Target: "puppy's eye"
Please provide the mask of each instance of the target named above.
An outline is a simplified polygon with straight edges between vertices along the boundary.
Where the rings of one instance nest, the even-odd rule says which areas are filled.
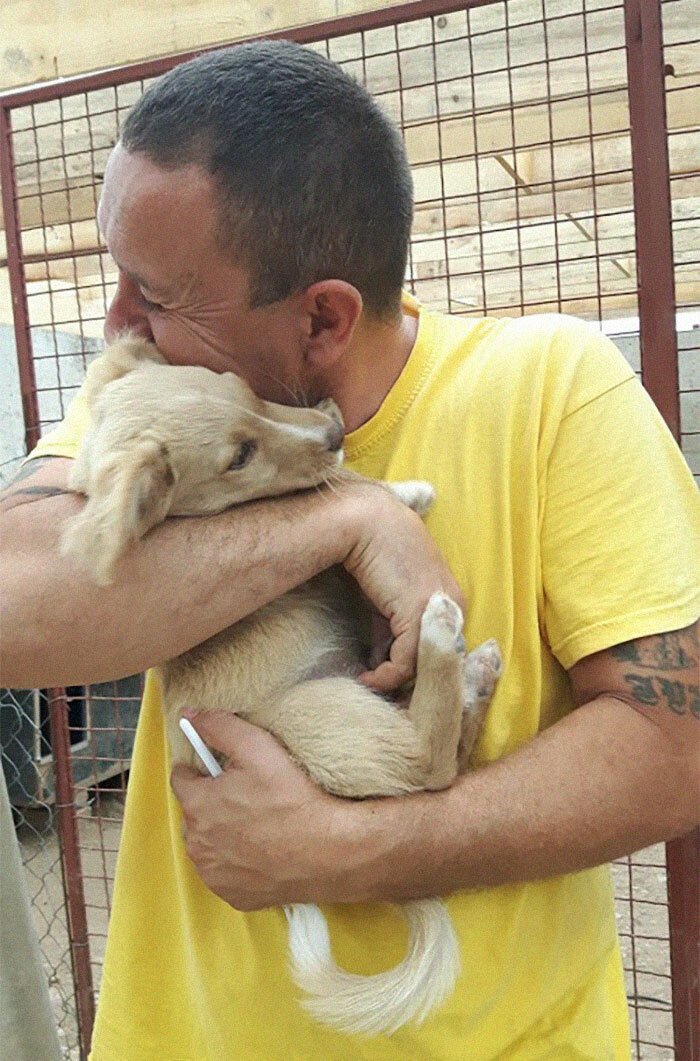
[[[252,441],[245,441],[239,447],[233,459],[229,465],[227,470],[238,470],[244,467],[251,459],[255,453],[257,448],[256,443]]]

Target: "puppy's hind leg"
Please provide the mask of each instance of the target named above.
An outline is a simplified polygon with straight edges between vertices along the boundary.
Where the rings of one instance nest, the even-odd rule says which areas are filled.
[[[417,737],[425,773],[422,786],[428,789],[439,789],[449,786],[457,775],[457,755],[462,725],[463,700],[463,672],[465,644],[462,632],[463,618],[461,610],[455,602],[442,593],[436,593],[430,599],[423,614],[419,646],[416,683],[407,712]]]
[[[462,727],[459,751],[459,773],[465,773],[468,768],[469,757],[481,728],[497,682],[502,672],[502,661],[499,648],[495,640],[489,640],[480,645],[466,656],[463,661],[463,708]]]

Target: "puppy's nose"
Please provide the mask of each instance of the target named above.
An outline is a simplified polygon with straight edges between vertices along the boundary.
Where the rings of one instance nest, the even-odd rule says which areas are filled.
[[[326,443],[327,449],[331,452],[336,452],[340,450],[342,446],[344,438],[344,428],[336,422],[333,422],[326,432]]]

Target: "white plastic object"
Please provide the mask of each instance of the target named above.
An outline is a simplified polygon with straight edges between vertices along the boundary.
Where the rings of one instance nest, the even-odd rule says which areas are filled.
[[[182,717],[179,721],[179,726],[207,770],[212,777],[216,777],[222,774],[222,769],[210,751],[192,725],[189,720]]]

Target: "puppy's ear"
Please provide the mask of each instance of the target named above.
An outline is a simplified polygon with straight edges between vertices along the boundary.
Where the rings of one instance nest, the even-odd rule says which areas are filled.
[[[144,363],[167,364],[166,360],[154,344],[128,331],[106,347],[102,355],[89,365],[85,379],[84,392],[88,406],[92,409],[101,392],[107,384],[122,377]]]
[[[108,585],[112,580],[115,566],[130,544],[139,540],[154,526],[165,519],[172,503],[177,478],[165,446],[153,440],[145,440],[132,449],[115,456],[94,475],[92,493],[82,511],[67,524],[61,542],[61,554],[70,557],[89,571],[99,585]]]

